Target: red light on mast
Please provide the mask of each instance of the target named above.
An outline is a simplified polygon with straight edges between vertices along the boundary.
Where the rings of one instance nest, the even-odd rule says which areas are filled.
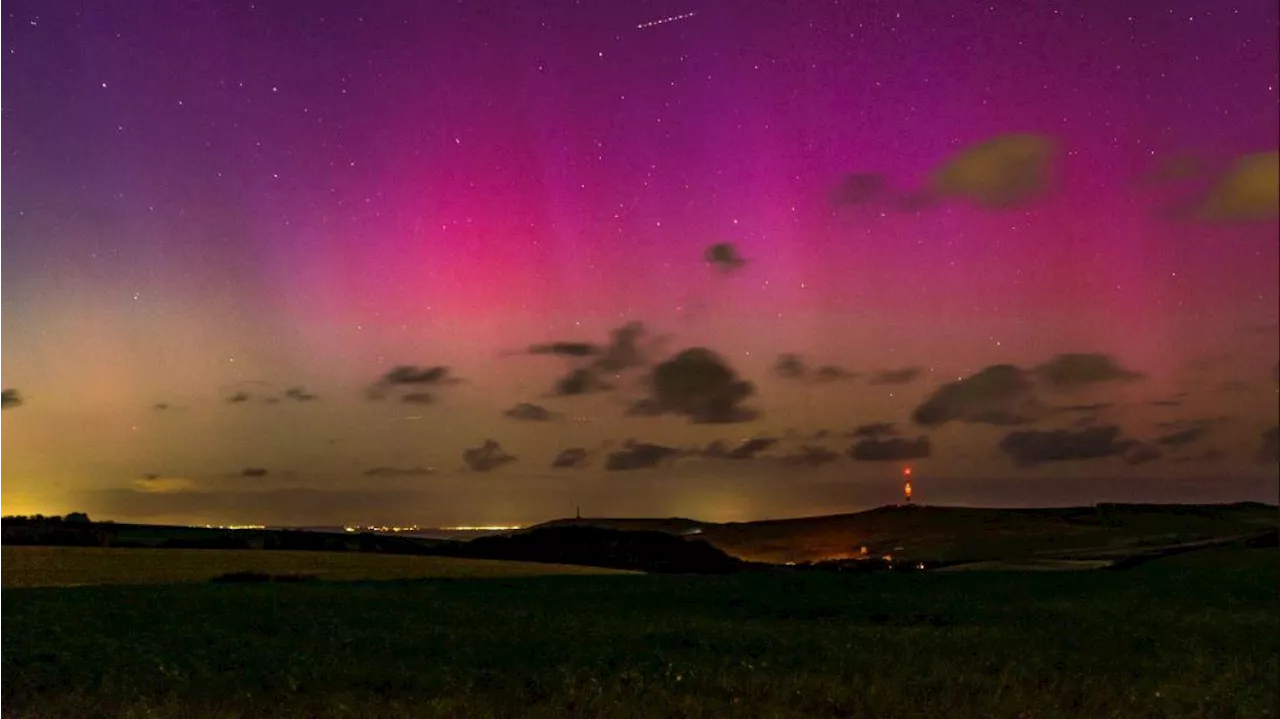
[[[912,475],[912,471],[911,467],[907,467],[903,469],[903,476],[905,477],[909,477]]]

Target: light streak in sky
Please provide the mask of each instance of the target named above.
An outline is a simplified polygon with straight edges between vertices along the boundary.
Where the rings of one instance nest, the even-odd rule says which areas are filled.
[[[636,29],[644,29],[693,17],[697,14],[697,10],[685,13],[666,17],[656,20],[638,24]]]

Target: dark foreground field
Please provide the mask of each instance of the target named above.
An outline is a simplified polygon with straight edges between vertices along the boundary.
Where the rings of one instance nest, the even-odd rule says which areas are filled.
[[[3,593],[3,715],[18,717],[489,717],[991,717],[1275,717],[1280,627],[1276,604],[1280,565],[1274,549],[1223,549],[1157,560],[1128,570],[1068,573],[846,574],[809,573],[712,576],[592,576],[373,582],[4,589]]]

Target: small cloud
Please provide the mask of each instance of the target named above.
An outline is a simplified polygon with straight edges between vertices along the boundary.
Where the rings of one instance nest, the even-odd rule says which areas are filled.
[[[433,404],[437,401],[437,397],[433,394],[429,392],[410,392],[401,396],[401,401],[408,404],[423,405]]]
[[[855,378],[859,375],[834,364],[821,365],[811,371],[800,355],[793,353],[781,353],[773,365],[773,373],[777,376],[784,379],[801,379],[808,377],[817,382],[829,382]]]
[[[732,449],[728,449],[724,443],[718,440],[710,444],[702,453],[705,458],[718,458],[738,460],[744,460],[753,459],[762,452],[776,445],[779,440],[772,438],[753,438],[744,441]]]
[[[249,401],[251,397],[247,392],[241,391],[237,391],[225,399],[229,403],[243,403]]]
[[[563,377],[557,380],[551,392],[551,396],[574,396],[613,389],[613,385],[604,379],[603,375],[613,375],[631,369],[646,366],[649,362],[648,356],[661,338],[653,340],[648,347],[642,347],[641,342],[647,333],[643,322],[633,321],[611,330],[609,342],[602,346],[581,342],[554,342],[534,345],[528,350],[532,354],[549,354],[573,359],[592,358],[588,363],[573,368]]]
[[[838,460],[841,455],[837,452],[820,446],[806,445],[801,446],[791,453],[782,458],[782,462],[789,465],[808,467],[819,467]]]
[[[463,461],[471,470],[479,472],[488,472],[515,461],[516,457],[505,452],[497,441],[488,438],[482,446],[465,450],[463,454]]]
[[[1181,447],[1195,442],[1205,437],[1207,434],[1209,427],[1203,424],[1199,424],[1183,430],[1163,435],[1155,440],[1156,444],[1168,447]]]
[[[910,383],[922,375],[923,370],[918,367],[908,367],[900,369],[881,371],[876,373],[870,378],[869,383],[877,385],[894,385]]]
[[[10,388],[4,389],[0,393],[0,409],[11,409],[19,407],[24,404],[24,400],[17,389]]]
[[[294,386],[285,390],[284,395],[287,398],[295,401],[304,402],[312,401],[317,399],[316,395],[308,392],[303,386]]]
[[[1133,442],[1124,450],[1122,456],[1125,462],[1131,466],[1135,466],[1158,460],[1162,457],[1161,451],[1147,443],[1139,442]]]
[[[1242,157],[1219,179],[1196,210],[1196,216],[1205,220],[1232,221],[1263,220],[1280,216],[1280,152],[1273,151],[1249,154]]]
[[[885,436],[896,436],[897,432],[893,423],[879,422],[860,424],[849,435],[855,438],[870,438],[875,439]]]
[[[1176,399],[1158,399],[1154,400],[1149,400],[1148,405],[1156,407],[1179,407],[1184,403],[1180,400]]]
[[[937,426],[952,421],[999,425],[1028,423],[1039,412],[1041,407],[1033,392],[1032,384],[1023,370],[1011,365],[992,365],[969,377],[942,385],[912,412],[912,421],[923,426]]]
[[[1074,389],[1098,383],[1118,381],[1130,381],[1143,377],[1140,373],[1134,372],[1122,367],[1109,355],[1097,353],[1070,353],[1056,355],[1050,361],[1033,369],[1034,376],[1043,383],[1055,389]]]
[[[164,411],[169,409],[172,407],[168,403],[160,402],[152,405],[152,409],[156,411]]]
[[[704,253],[704,260],[721,272],[730,273],[739,269],[746,265],[747,261],[741,255],[735,246],[730,243],[716,243],[707,248]]]
[[[436,387],[460,383],[462,380],[453,375],[449,367],[441,365],[422,367],[411,365],[399,365],[388,371],[369,388],[367,395],[370,399],[382,399],[388,392],[403,388],[418,392],[424,387]]]
[[[363,474],[366,476],[387,478],[419,477],[432,475],[436,473],[435,468],[419,467],[400,468],[387,466],[381,466],[366,470]]]
[[[803,377],[806,373],[806,367],[803,360],[800,355],[792,353],[782,353],[778,357],[773,366],[773,372],[779,377],[787,379],[798,379]]]
[[[1222,461],[1226,459],[1226,453],[1220,449],[1212,448],[1208,448],[1198,454],[1174,458],[1173,462],[1180,463],[1212,463]]]
[[[756,412],[742,407],[741,403],[754,393],[754,386],[749,382],[740,379],[729,365],[715,353],[705,348],[695,347],[683,351],[655,367],[651,377],[650,411],[684,415],[696,423],[729,423],[750,421],[758,416]]]
[[[240,473],[240,477],[263,477],[268,475],[268,469],[257,467],[249,467],[244,469]]]
[[[633,368],[644,366],[648,362],[645,351],[640,347],[640,341],[646,333],[645,325],[638,321],[632,321],[611,331],[610,340],[603,353],[592,364],[596,369],[607,372],[618,372]]]
[[[169,477],[153,473],[147,473],[135,480],[132,486],[135,491],[153,494],[158,494],[190,491],[194,485],[192,479],[179,477]]]
[[[839,366],[827,364],[829,365],[821,365],[814,371],[813,376],[814,380],[820,382],[826,382],[837,381],[856,378],[858,375]]]
[[[578,368],[571,370],[568,374],[556,381],[551,394],[560,397],[581,395],[604,390],[612,389],[611,385],[603,381],[591,368]]]
[[[531,345],[528,350],[529,354],[540,355],[551,355],[569,357],[587,357],[601,354],[602,350],[599,346],[591,343],[581,342],[558,341],[549,343]]]
[[[1047,136],[1031,134],[1004,134],[968,146],[947,160],[933,174],[927,195],[937,198],[960,197],[990,209],[1004,209],[1024,206],[1041,195],[1049,188],[1056,146]]]
[[[551,421],[557,418],[557,414],[542,406],[530,403],[519,403],[504,412],[504,416],[511,419],[525,421],[544,422]]]
[[[902,461],[926,458],[930,456],[931,447],[927,436],[921,436],[915,439],[895,438],[883,439],[867,438],[856,443],[849,449],[849,455],[852,459],[860,461]]]
[[[999,448],[1021,466],[1030,466],[1048,462],[1094,459],[1119,455],[1131,446],[1130,442],[1121,440],[1120,428],[1114,425],[1107,425],[1086,428],[1078,431],[1060,429],[1045,431],[1031,430],[1011,432],[1000,441]]]
[[[620,471],[641,469],[653,467],[665,461],[674,459],[680,455],[681,451],[675,448],[660,445],[645,443],[639,443],[629,440],[622,449],[609,453],[606,459],[605,469],[609,471]]]
[[[1067,405],[1052,407],[1053,411],[1063,413],[1095,413],[1104,411],[1109,409],[1114,405],[1110,403],[1093,403],[1091,404],[1085,404]]]
[[[567,468],[581,468],[586,466],[590,457],[588,450],[584,448],[571,448],[561,451],[553,460],[551,466],[556,469]]]

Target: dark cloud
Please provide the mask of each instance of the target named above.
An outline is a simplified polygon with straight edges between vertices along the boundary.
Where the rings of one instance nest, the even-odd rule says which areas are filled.
[[[747,261],[742,256],[734,245],[730,243],[716,243],[707,248],[704,253],[704,260],[718,270],[724,272],[733,272],[746,265]]]
[[[460,383],[462,380],[453,375],[449,367],[441,365],[422,367],[411,365],[399,365],[388,371],[369,388],[367,395],[370,399],[382,399],[388,393],[402,388],[417,394],[423,394],[422,387],[436,387]]]
[[[793,353],[784,353],[779,355],[773,366],[773,370],[776,375],[782,378],[791,379],[798,379],[803,377],[806,373],[807,369],[801,356]]]
[[[646,334],[645,325],[638,321],[633,321],[611,331],[610,340],[602,355],[594,361],[593,367],[604,372],[618,372],[647,365],[648,361],[645,352],[640,345],[640,341]]]
[[[748,421],[757,418],[757,412],[739,406],[743,401],[754,393],[754,386],[749,382],[740,379],[721,357],[706,348],[691,348],[683,351],[655,367],[650,378],[651,395],[643,406],[648,413],[671,413],[683,415],[698,423],[727,423]]]
[[[922,369],[917,367],[909,367],[895,370],[885,370],[873,374],[869,380],[871,384],[881,385],[894,384],[906,384],[911,382],[920,377],[922,373]]]
[[[1220,449],[1212,448],[1208,448],[1198,454],[1178,457],[1172,460],[1177,463],[1212,463],[1222,461],[1226,459],[1226,453]]]
[[[1132,442],[1124,450],[1122,456],[1125,462],[1131,466],[1135,466],[1158,460],[1162,457],[1161,451],[1149,444],[1141,442]]]
[[[251,398],[248,393],[241,391],[237,391],[225,399],[229,403],[242,403],[247,402]]]
[[[1095,403],[1089,404],[1066,405],[1053,407],[1053,411],[1064,413],[1096,413],[1110,409],[1114,405],[1111,403]]]
[[[1121,367],[1113,358],[1108,355],[1097,353],[1070,353],[1057,355],[1047,362],[1033,369],[1034,376],[1041,382],[1055,389],[1073,389],[1099,383],[1117,381],[1128,381],[1140,378],[1141,374]]]
[[[820,382],[828,382],[849,379],[853,379],[857,377],[857,373],[851,372],[839,366],[827,364],[828,365],[820,365],[813,373],[813,380]]]
[[[831,203],[837,206],[852,206],[864,204],[876,200],[884,194],[887,188],[885,178],[881,175],[873,173],[850,173],[841,178],[832,191],[830,197]]]
[[[718,458],[740,460],[753,459],[762,452],[776,445],[779,440],[772,438],[753,438],[744,441],[730,450],[722,440],[713,441],[701,454],[707,458]]]
[[[318,399],[317,395],[311,393],[301,386],[294,386],[284,390],[284,397],[295,401],[304,402],[313,401]]]
[[[573,396],[611,389],[612,385],[603,381],[594,371],[588,368],[578,368],[571,370],[568,374],[556,381],[552,391],[553,396]]]
[[[466,449],[463,453],[463,461],[471,470],[479,472],[487,472],[498,468],[515,461],[516,457],[505,452],[497,441],[488,438],[481,447]]]
[[[912,412],[912,421],[923,426],[937,426],[952,421],[992,424],[1001,426],[1028,422],[1040,411],[1040,405],[1034,395],[1032,383],[1024,371],[1012,365],[992,365],[969,377],[942,385]]]
[[[1119,455],[1131,446],[1131,442],[1122,440],[1120,428],[1114,425],[1104,425],[1075,431],[1062,429],[1045,431],[1031,430],[1011,432],[1000,441],[999,448],[1020,466],[1029,466],[1047,462],[1093,459]]]
[[[894,424],[885,422],[874,422],[857,425],[849,435],[855,438],[878,438],[882,436],[896,436],[897,432]]]
[[[1156,400],[1152,400],[1147,403],[1151,406],[1160,407],[1179,407],[1184,403],[1180,400],[1176,399],[1158,399]]]
[[[588,450],[584,448],[570,448],[562,451],[554,458],[551,464],[552,468],[581,468],[586,466],[590,457]]]
[[[172,407],[168,403],[160,402],[152,405],[152,409],[156,411],[164,411],[169,409]]]
[[[852,459],[860,461],[902,461],[926,458],[930,456],[931,449],[928,437],[920,436],[915,439],[897,438],[880,439],[872,438],[863,439],[853,445],[849,451],[849,455]]]
[[[24,404],[24,400],[17,389],[9,388],[0,392],[0,409],[11,409],[19,407]]]
[[[800,355],[793,353],[784,353],[779,355],[773,366],[774,375],[786,379],[802,379],[807,377],[818,382],[828,382],[855,378],[859,375],[839,366],[831,364],[821,365],[811,371]]]
[[[1273,151],[1246,155],[1238,159],[1226,173],[1220,177],[1196,209],[1195,214],[1199,219],[1225,221],[1266,220],[1280,215],[1280,152]]]
[[[1256,460],[1262,464],[1272,464],[1280,462],[1280,426],[1276,426],[1268,429],[1263,432],[1261,437],[1262,441],[1256,454]]]
[[[1056,150],[1054,141],[1042,135],[1026,134],[1004,134],[968,146],[941,164],[931,177],[928,195],[934,198],[964,198],[989,209],[1002,209],[1022,206],[1037,198],[1049,188]]]
[[[1208,425],[1200,424],[1180,431],[1171,433],[1158,437],[1155,441],[1158,445],[1169,447],[1181,447],[1198,441],[1207,435],[1209,429]]]
[[[554,420],[558,418],[557,413],[539,405],[528,403],[519,403],[504,412],[504,416],[511,419],[524,421],[545,422]]]
[[[410,392],[401,396],[401,401],[404,403],[422,405],[427,405],[435,403],[438,400],[434,394],[427,392]]]
[[[380,466],[368,470],[363,473],[366,476],[388,478],[419,477],[432,475],[436,473],[435,468],[419,467],[400,468],[387,466]]]
[[[665,461],[673,460],[683,453],[678,449],[660,445],[645,443],[640,443],[629,440],[622,449],[609,453],[606,458],[605,469],[611,471],[633,470],[653,467]]]
[[[528,350],[533,354],[551,354],[574,360],[590,359],[590,361],[573,366],[566,375],[557,380],[550,394],[559,397],[580,395],[613,389],[614,385],[605,379],[603,375],[613,375],[649,364],[649,355],[661,339],[655,337],[647,348],[640,345],[646,334],[645,324],[633,321],[611,330],[609,342],[602,346],[589,343],[560,341],[535,345]]]
[[[808,467],[817,467],[826,465],[839,459],[840,453],[823,447],[805,444],[782,458],[782,462],[789,465]]]
[[[249,467],[244,469],[240,472],[240,476],[245,477],[263,477],[268,475],[268,469],[257,467]]]
[[[583,342],[560,341],[533,345],[528,349],[529,354],[540,355],[551,355],[580,358],[598,355],[602,353],[602,348],[595,344]]]

